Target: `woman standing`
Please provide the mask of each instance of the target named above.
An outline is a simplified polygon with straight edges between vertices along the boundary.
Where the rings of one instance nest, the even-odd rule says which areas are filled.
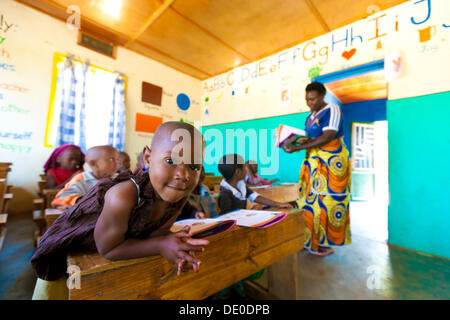
[[[305,130],[310,139],[302,139],[299,146],[282,148],[289,153],[306,149],[306,155],[301,168],[299,180],[299,195],[298,206],[304,210],[305,218],[305,246],[312,255],[324,256],[334,253],[332,246],[340,246],[351,243],[349,208],[350,194],[350,173],[349,154],[343,141],[342,114],[338,105],[328,104],[324,101],[326,90],[322,83],[312,82],[306,88],[306,101],[311,112],[306,121]]]

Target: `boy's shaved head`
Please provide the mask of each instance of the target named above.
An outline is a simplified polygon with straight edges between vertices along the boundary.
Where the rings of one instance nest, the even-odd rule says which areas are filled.
[[[205,147],[205,142],[202,135],[198,129],[188,123],[171,121],[172,122],[166,122],[159,126],[155,133],[151,144],[151,148],[144,147],[143,154],[143,159],[145,166],[148,170],[151,183],[154,189],[158,199],[168,202],[174,203],[186,198],[191,193],[198,183],[201,172]]]
[[[162,124],[158,127],[153,137],[151,145],[151,150],[154,151],[165,149],[170,146],[176,144],[177,146],[173,149],[174,157],[178,156],[182,157],[185,163],[194,163],[201,164],[203,159],[203,153],[205,145],[204,139],[200,131],[192,125],[184,122],[170,121]],[[189,157],[190,151],[195,159],[189,159],[192,157]]]
[[[107,145],[101,146],[96,146],[89,149],[86,154],[86,161],[92,169],[94,176],[98,179],[109,177],[113,175],[116,171],[118,167],[118,158],[119,154],[118,150],[111,146]]]
[[[86,154],[85,158],[87,162],[92,161],[98,160],[99,158],[111,153],[117,152],[117,150],[113,147],[108,145],[105,145],[101,146],[96,146],[89,149]]]
[[[203,137],[199,130],[192,125],[185,122],[170,121],[164,123],[159,126],[154,134],[151,145],[151,149],[156,148],[162,143],[167,142],[167,137],[169,137],[169,141],[174,131],[179,130],[181,133],[181,130],[186,130],[193,138],[195,133],[197,135],[203,139]],[[174,139],[171,140],[173,141],[177,140],[175,139],[181,135],[174,135]]]

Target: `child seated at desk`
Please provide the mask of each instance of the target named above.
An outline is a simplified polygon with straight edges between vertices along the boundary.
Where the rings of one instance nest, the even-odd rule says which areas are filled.
[[[76,174],[83,171],[84,159],[84,154],[78,146],[74,145],[61,145],[54,150],[44,166],[44,171],[46,175],[46,188],[52,189],[55,188],[59,189],[64,187],[65,184]]]
[[[216,208],[216,202],[209,192],[209,188],[202,183],[205,177],[205,172],[203,167],[202,169],[198,184],[188,198],[188,202],[183,209],[181,215],[176,219],[179,220],[194,218],[202,219],[205,218],[215,218],[218,214]],[[193,208],[194,210],[190,209]]]
[[[294,207],[288,203],[282,203],[270,200],[249,189],[244,181],[247,171],[242,157],[236,154],[227,154],[219,161],[218,169],[224,178],[220,184],[220,191],[218,200],[219,204],[220,213],[223,214],[240,209],[246,209],[247,205],[247,199],[253,202],[267,206],[290,209]]]
[[[276,179],[270,180],[262,178],[257,172],[258,172],[258,165],[255,161],[251,160],[250,160],[246,162],[247,172],[247,174],[245,178],[245,182],[246,182],[248,186],[254,186],[271,185],[275,182],[279,181],[279,179]]]
[[[119,153],[114,147],[106,145],[104,146],[96,146],[89,149],[86,153],[85,159],[92,170],[82,172],[76,175],[67,183],[63,189],[58,192],[51,204],[53,207],[61,206],[65,207],[75,205],[76,202],[93,187],[97,184],[100,179],[112,177],[116,173],[118,166],[118,161]]]
[[[118,166],[117,171],[119,173],[123,171],[131,171],[130,169],[131,165],[130,163],[130,159],[129,155],[125,152],[121,151],[123,152],[119,152],[118,162]]]
[[[159,255],[167,259],[178,270],[178,275],[183,271],[192,268],[197,272],[201,263],[191,252],[203,251],[209,241],[202,239],[192,239],[189,233],[189,226],[176,233],[169,232],[171,227],[185,204],[188,196],[198,183],[203,161],[205,143],[202,134],[191,125],[183,122],[166,122],[158,127],[152,139],[151,148],[145,147],[143,151],[143,161],[149,172],[141,170],[133,173],[124,172],[114,179],[104,179],[95,186],[74,205],[66,210],[52,225],[42,237],[38,247],[31,259],[31,264],[38,277],[34,292],[33,299],[67,299],[68,290],[66,285],[67,253],[73,251],[89,251],[98,252],[103,257],[112,261]]]

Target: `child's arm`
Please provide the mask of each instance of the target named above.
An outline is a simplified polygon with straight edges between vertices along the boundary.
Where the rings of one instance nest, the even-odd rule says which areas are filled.
[[[108,260],[117,260],[137,258],[155,255],[161,255],[174,265],[178,265],[180,261],[185,260],[192,263],[194,266],[198,266],[200,261],[186,252],[191,251],[203,251],[202,245],[207,245],[209,241],[198,239],[191,239],[187,229],[176,233],[172,233],[147,239],[138,239],[126,238],[125,235],[128,228],[128,222],[132,209],[136,205],[137,191],[134,185],[128,181],[117,185],[108,190],[105,196],[103,209],[94,229],[94,237],[96,246],[99,253]]]
[[[46,188],[51,189],[57,188],[57,184],[53,176],[48,171],[46,174]]]
[[[288,203],[282,203],[271,200],[259,195],[254,201],[254,202],[268,206],[282,208],[291,209],[294,207],[290,204]]]

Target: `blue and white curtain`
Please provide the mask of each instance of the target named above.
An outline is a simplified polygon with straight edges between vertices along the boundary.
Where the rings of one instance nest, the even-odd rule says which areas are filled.
[[[57,131],[57,136],[55,146],[59,146],[65,144],[78,144],[83,151],[86,152],[85,122],[86,90],[86,75],[89,68],[89,62],[83,64],[75,62],[73,56],[70,56],[65,60],[64,65],[58,74],[57,83],[57,88],[62,91],[59,99],[60,103],[60,119]],[[77,109],[79,110],[77,115]]]
[[[108,144],[120,151],[124,151],[125,141],[125,83],[123,74],[117,73],[113,90],[112,110],[110,115],[109,134]]]

